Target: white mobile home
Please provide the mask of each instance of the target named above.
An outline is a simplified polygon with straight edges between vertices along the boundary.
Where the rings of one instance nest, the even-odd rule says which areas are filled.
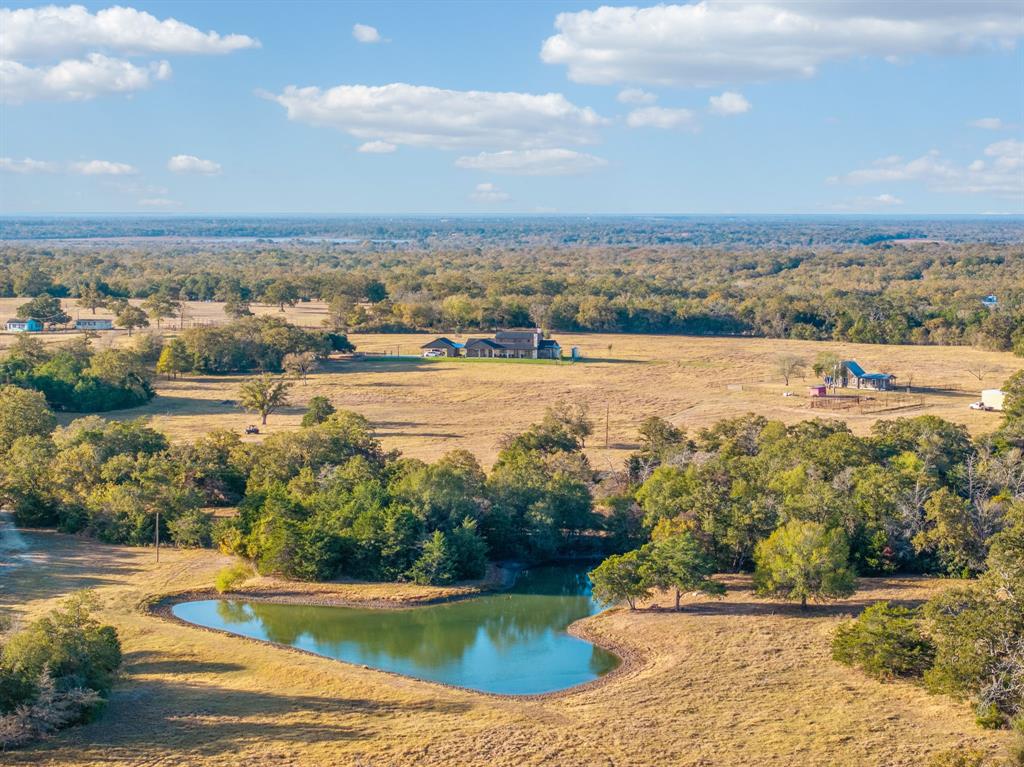
[[[94,331],[105,330],[113,330],[113,324],[111,319],[105,319],[90,318],[86,319],[79,319],[75,321],[75,330],[90,330]]]

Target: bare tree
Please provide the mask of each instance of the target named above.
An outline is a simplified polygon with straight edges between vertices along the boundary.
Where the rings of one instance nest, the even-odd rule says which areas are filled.
[[[301,379],[305,382],[309,373],[316,367],[316,355],[312,352],[302,352],[300,353],[290,353],[285,355],[283,359],[283,365],[284,369],[296,377]]]
[[[780,355],[776,361],[776,370],[783,378],[785,385],[789,386],[791,377],[797,374],[804,368],[806,363],[801,357],[794,355]]]
[[[990,369],[984,363],[978,363],[964,369],[980,382],[983,380],[984,376],[990,372]]]

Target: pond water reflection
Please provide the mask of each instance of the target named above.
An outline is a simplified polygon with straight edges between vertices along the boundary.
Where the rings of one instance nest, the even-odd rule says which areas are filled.
[[[585,568],[578,566],[545,566],[523,571],[512,590],[455,602],[405,609],[384,609],[311,606],[222,599],[180,603],[171,610],[176,617],[195,624],[295,647],[325,656],[424,679],[502,694],[536,694],[563,689],[595,679],[616,667],[620,660],[614,655],[566,633],[567,625],[600,609],[591,596]]]

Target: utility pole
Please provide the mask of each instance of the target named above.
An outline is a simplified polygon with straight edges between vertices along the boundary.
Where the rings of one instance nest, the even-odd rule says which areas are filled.
[[[159,508],[157,508],[155,514],[155,540],[156,558],[156,562],[159,563],[160,545],[160,515]]]

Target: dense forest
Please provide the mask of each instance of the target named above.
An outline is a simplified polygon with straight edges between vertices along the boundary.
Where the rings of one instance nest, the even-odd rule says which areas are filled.
[[[318,220],[277,227],[291,236],[273,239],[227,232],[261,232],[267,222],[207,220],[194,225],[201,236],[176,238],[160,233],[188,227],[185,222],[149,222],[152,239],[8,240],[0,247],[0,295],[77,297],[87,309],[128,299],[227,301],[232,316],[244,316],[251,301],[283,305],[314,299],[330,302],[330,326],[337,331],[483,330],[504,326],[539,326],[548,330],[737,335],[837,340],[872,343],[973,344],[997,350],[1024,350],[1024,258],[1020,225],[1015,222],[803,222],[780,219],[752,223],[612,220],[585,224],[517,221],[407,223],[365,221],[340,230]],[[85,220],[82,233],[136,231],[146,220],[118,230],[111,222]],[[28,223],[6,222],[4,235],[19,234]],[[309,230],[328,234],[301,236],[294,232]],[[330,237],[337,230],[361,236]]]

